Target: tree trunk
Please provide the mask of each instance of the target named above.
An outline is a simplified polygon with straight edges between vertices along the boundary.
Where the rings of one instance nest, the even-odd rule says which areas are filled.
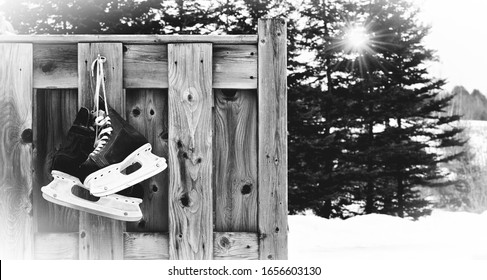
[[[366,197],[365,214],[370,214],[375,212],[374,201],[374,193],[375,189],[373,184],[372,183],[368,183],[366,187]]]
[[[397,169],[397,173],[396,177],[397,181],[397,198],[398,204],[397,215],[402,218],[404,217],[404,187],[403,180],[401,172],[402,171],[402,167],[400,163],[398,163]],[[397,118],[398,128],[401,129],[401,118]]]
[[[324,204],[318,209],[318,213],[315,213],[318,215],[327,219],[331,218],[332,214],[332,204],[330,199],[326,199],[324,202]]]
[[[397,196],[398,206],[397,215],[402,218],[404,217],[404,186],[401,174],[399,173],[398,172],[397,179],[397,188],[398,188],[397,192]]]

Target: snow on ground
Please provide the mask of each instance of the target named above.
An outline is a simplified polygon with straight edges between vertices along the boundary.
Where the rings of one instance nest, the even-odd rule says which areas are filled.
[[[378,214],[372,214],[350,218],[346,220],[334,219],[325,219],[320,217],[307,215],[297,215],[289,216],[289,260],[309,259],[352,260],[397,259],[414,260],[421,259],[444,260],[487,260],[487,211],[482,214],[477,214],[461,212],[450,212],[435,210],[431,216],[424,217],[417,221],[413,221],[396,217]]]

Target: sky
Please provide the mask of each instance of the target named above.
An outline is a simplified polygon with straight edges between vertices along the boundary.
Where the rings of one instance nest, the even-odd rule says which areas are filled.
[[[430,66],[430,73],[435,76],[441,78],[445,78],[449,81],[445,88],[449,90],[456,85],[463,85],[469,91],[476,89],[487,95],[487,1],[483,0],[412,0],[421,10],[420,18],[426,23],[432,26],[430,33],[425,40],[425,44],[429,47],[436,50],[439,57],[440,61]]]

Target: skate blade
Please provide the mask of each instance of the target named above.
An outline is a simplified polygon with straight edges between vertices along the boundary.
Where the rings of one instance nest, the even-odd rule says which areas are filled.
[[[91,174],[84,181],[85,186],[89,189],[91,194],[95,196],[100,197],[113,194],[134,185],[155,175],[167,168],[166,160],[151,153],[151,145],[147,143],[132,153],[120,163],[110,165]],[[142,166],[131,174],[122,174],[121,171],[138,162]]]
[[[140,199],[127,197],[119,195],[112,195],[99,198],[99,201],[94,202],[81,198],[73,194],[72,191],[73,187],[77,186],[81,186],[85,188],[77,178],[65,173],[57,171],[51,171],[54,179],[50,184],[41,188],[42,194],[46,200],[56,204],[97,215],[119,220],[134,222],[142,219],[142,213],[139,204],[143,201]]]

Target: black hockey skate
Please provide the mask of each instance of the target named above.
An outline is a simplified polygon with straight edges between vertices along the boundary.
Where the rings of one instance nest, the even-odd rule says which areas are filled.
[[[100,97],[99,104],[98,115],[95,120],[95,124],[97,127],[97,138],[93,152],[89,154],[88,159],[81,165],[90,173],[83,182],[90,191],[92,195],[100,197],[113,194],[134,185],[155,175],[161,172],[167,167],[166,160],[151,153],[152,148],[148,140],[127,122]]]
[[[96,201],[86,199],[76,196],[73,192],[77,187],[88,188],[81,183],[89,173],[89,170],[85,167],[80,166],[88,157],[93,150],[93,144],[95,137],[95,132],[92,127],[93,118],[86,108],[81,108],[77,115],[75,120],[60,148],[55,154],[52,161],[51,171],[54,180],[46,186],[41,188],[44,198],[53,203],[98,215],[125,221],[137,221],[142,218],[142,214],[139,205],[143,201],[140,199],[127,197],[115,194],[106,197],[98,198],[93,197]]]

